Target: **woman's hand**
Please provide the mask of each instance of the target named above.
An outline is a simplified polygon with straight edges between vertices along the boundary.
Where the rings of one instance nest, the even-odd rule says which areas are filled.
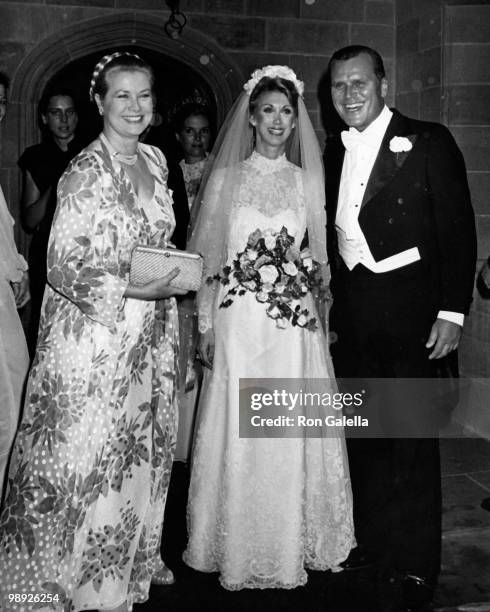
[[[208,329],[204,333],[199,335],[198,346],[197,350],[200,360],[205,367],[212,369],[213,367],[213,363],[215,343],[214,333],[213,329]]]
[[[17,309],[19,309],[26,305],[30,298],[28,274],[24,271],[22,278],[19,282],[12,282],[11,284],[12,288]]]
[[[140,286],[129,285],[124,294],[125,297],[149,301],[164,299],[177,295],[185,295],[189,291],[170,286],[169,284],[173,279],[177,277],[180,272],[180,268],[174,268],[170,273],[160,278]]]

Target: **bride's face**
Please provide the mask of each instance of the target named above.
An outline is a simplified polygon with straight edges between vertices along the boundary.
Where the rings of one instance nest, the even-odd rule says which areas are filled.
[[[277,149],[278,154],[282,154],[285,149],[286,143],[290,135],[296,124],[296,117],[295,112],[286,95],[277,91],[265,92],[258,98],[255,109],[250,118],[251,125],[255,127],[256,139],[256,148],[259,153],[263,148],[272,149]]]

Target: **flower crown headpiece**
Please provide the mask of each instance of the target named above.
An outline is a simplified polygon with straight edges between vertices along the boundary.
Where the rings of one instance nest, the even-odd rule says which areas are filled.
[[[299,95],[302,96],[304,91],[304,83],[298,79],[294,71],[287,66],[279,65],[268,65],[253,72],[250,79],[245,83],[243,87],[249,97],[261,78],[267,77],[271,78],[278,77],[291,81],[294,85]]]
[[[92,74],[90,85],[89,94],[89,98],[93,103],[94,99],[94,90],[96,82],[100,74],[105,67],[111,62],[115,59],[122,56],[127,56],[132,57],[136,59],[141,60],[141,58],[136,54],[124,51],[123,53],[118,51],[104,56],[101,59],[96,65]]]

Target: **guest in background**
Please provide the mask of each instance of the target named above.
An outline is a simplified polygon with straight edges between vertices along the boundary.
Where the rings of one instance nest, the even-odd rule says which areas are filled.
[[[157,148],[137,142],[153,115],[153,72],[146,62],[134,54],[119,52],[104,57],[95,67],[89,92],[105,122],[102,134],[73,160],[58,185],[58,202],[48,248],[48,284],[44,296],[38,344],[27,387],[25,411],[11,462],[8,497],[0,522],[0,561],[4,602],[10,611],[18,609],[14,603],[6,603],[7,594],[20,590],[24,593],[50,596],[56,608],[76,612],[89,609],[129,612],[135,602],[146,601],[152,577],[168,583],[171,573],[160,559],[161,530],[176,437],[175,378],[178,343],[177,310],[173,295],[186,293],[168,285],[178,274],[178,269],[143,286],[133,286],[128,280],[132,249],[139,244],[164,248],[173,232],[174,221],[165,158]]]
[[[150,144],[159,148],[165,156],[168,170],[167,185],[171,192],[175,219],[175,228],[172,237],[172,243],[179,249],[184,250],[186,246],[188,228],[190,216],[185,184],[183,174],[178,162],[178,157],[176,152],[177,146],[172,131],[169,126],[160,123],[157,130],[150,126],[140,138],[140,141]]]
[[[194,299],[186,296],[179,304],[179,321],[181,345],[180,356],[179,405],[179,427],[175,459],[180,461],[187,462],[190,455],[197,403],[202,375],[202,369],[195,361],[195,357],[197,334],[197,315]],[[202,103],[194,102],[186,102],[176,113],[173,123],[176,137],[182,149],[184,156],[179,165],[182,171],[186,189],[189,212],[198,192],[202,177],[209,159],[208,154],[211,142],[211,121],[208,109]]]
[[[41,143],[27,148],[19,159],[18,164],[22,171],[23,179],[22,195],[21,199],[23,227],[32,237],[29,252],[31,307],[28,331],[28,342],[31,355],[34,351],[37,337],[42,300],[46,282],[46,258],[49,235],[56,206],[56,186],[69,161],[81,150],[82,144],[75,134],[78,118],[75,102],[72,94],[62,86],[52,86],[43,94],[40,104],[40,115],[43,128],[43,139]]]
[[[20,412],[23,388],[28,369],[29,360],[26,342],[17,309],[25,305],[29,298],[27,272],[27,263],[17,250],[14,240],[13,228],[14,222],[10,214],[0,185],[0,501],[1,501],[7,464],[10,450],[16,433]],[[0,123],[4,118],[6,113],[9,78],[0,72]]]
[[[211,143],[211,122],[208,109],[204,105],[197,103],[188,103],[177,113],[174,121],[176,137],[182,148],[184,156],[180,163],[183,173],[190,211],[196,194],[197,194],[208,159],[208,153]]]

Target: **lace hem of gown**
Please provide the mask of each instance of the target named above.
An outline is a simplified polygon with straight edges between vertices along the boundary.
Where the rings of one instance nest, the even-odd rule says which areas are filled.
[[[198,571],[220,572],[220,584],[228,590],[277,588],[292,589],[307,582],[306,568],[337,571],[355,544],[352,516],[352,499],[345,444],[343,438],[278,438],[240,437],[239,378],[268,378],[291,379],[320,378],[332,381],[330,392],[336,392],[333,369],[321,330],[311,331],[294,326],[278,329],[260,302],[249,292],[234,301],[230,308],[219,308],[219,301],[225,289],[215,284],[216,294],[210,291],[199,307],[199,316],[212,315],[215,340],[213,370],[205,373],[201,394],[194,444],[187,516],[189,537],[183,561]],[[303,193],[296,180],[302,171],[285,160],[263,161],[259,155],[252,155],[243,165],[243,176],[236,189],[232,217],[226,240],[226,261],[243,250],[251,233],[256,230],[278,232],[285,226],[299,248],[306,230],[306,213]],[[314,308],[310,295],[307,302]]]
[[[308,578],[306,571],[303,571],[297,581],[292,583],[275,582],[275,583],[261,583],[251,580],[247,580],[237,584],[227,583],[221,576],[219,579],[221,586],[226,589],[232,591],[238,591],[244,589],[256,589],[260,590],[271,589],[284,589],[289,590],[306,585]]]
[[[234,591],[238,591],[244,589],[256,589],[260,590],[271,589],[293,589],[306,584],[308,580],[308,576],[306,570],[337,573],[344,571],[340,565],[333,565],[326,563],[317,564],[310,561],[305,563],[305,568],[300,573],[297,580],[293,582],[285,582],[278,580],[269,582],[259,578],[256,579],[250,578],[238,583],[233,583],[226,581],[220,574],[219,579],[220,585],[227,590]],[[216,564],[210,567],[202,567],[197,564],[192,563],[185,551],[182,558],[187,565],[195,570],[205,573],[215,573],[220,572],[220,565]],[[354,541],[353,546],[356,546]]]

